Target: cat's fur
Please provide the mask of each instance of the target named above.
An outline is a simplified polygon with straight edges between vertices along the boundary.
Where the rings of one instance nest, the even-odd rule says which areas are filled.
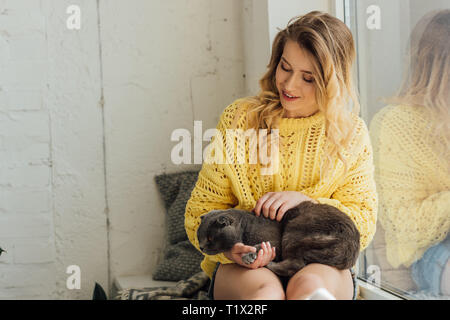
[[[252,212],[237,209],[215,210],[201,216],[201,223],[198,229],[197,234],[201,251],[209,255],[225,252],[231,249],[235,243],[241,242],[246,245],[255,246],[258,250],[262,242],[269,241],[272,247],[276,247],[276,258],[265,267],[269,269],[279,276],[291,276],[308,264],[313,263],[319,263],[335,267],[341,270],[348,269],[355,265],[359,253],[360,243],[360,235],[353,221],[345,214],[336,208],[325,204],[316,204],[306,201],[286,212],[281,222],[265,218],[262,214],[258,217]],[[252,263],[256,258],[255,252],[243,256],[244,263]]]

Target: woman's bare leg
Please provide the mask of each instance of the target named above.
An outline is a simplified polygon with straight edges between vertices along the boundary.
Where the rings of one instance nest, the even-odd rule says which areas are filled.
[[[319,288],[326,288],[337,300],[351,300],[353,297],[353,281],[349,270],[339,270],[333,267],[321,264],[309,264],[299,271],[289,280],[286,292],[286,298],[289,300],[299,300],[304,299]]]
[[[281,282],[277,276],[267,268],[250,269],[236,264],[221,264],[217,270],[214,285],[214,299],[219,300],[285,300],[285,294]]]

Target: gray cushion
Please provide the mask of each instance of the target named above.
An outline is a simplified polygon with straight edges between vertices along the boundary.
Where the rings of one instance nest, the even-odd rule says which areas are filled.
[[[166,210],[166,218],[168,240],[165,248],[164,259],[157,267],[153,275],[153,280],[172,281],[185,280],[201,270],[199,265],[203,259],[203,255],[189,242],[184,225],[184,217],[186,204],[189,199],[198,177],[198,171],[185,171],[180,173],[164,174],[155,176],[155,180]]]
[[[196,273],[201,272],[200,264],[203,259],[203,255],[187,240],[168,246],[166,249],[164,259],[157,267],[153,275],[153,280],[172,281],[186,280]]]
[[[166,219],[168,234],[168,240],[170,244],[174,244],[184,240],[188,240],[184,225],[184,217],[186,204],[190,197],[192,191],[198,178],[198,171],[185,171],[185,172],[157,175],[155,179],[159,191],[164,203],[167,214]]]

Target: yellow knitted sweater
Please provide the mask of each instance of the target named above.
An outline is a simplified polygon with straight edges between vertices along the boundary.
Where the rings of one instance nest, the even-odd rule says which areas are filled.
[[[375,232],[377,209],[377,196],[373,173],[372,149],[367,128],[363,120],[356,116],[353,118],[357,125],[357,133],[352,143],[356,152],[346,155],[350,169],[344,178],[344,164],[336,158],[333,174],[320,181],[319,163],[322,157],[325,138],[325,119],[323,113],[319,112],[309,117],[303,118],[282,118],[279,125],[280,149],[278,161],[279,170],[273,175],[260,175],[260,164],[250,167],[248,160],[248,143],[246,143],[246,164],[217,164],[204,162],[196,184],[186,205],[185,218],[185,227],[189,240],[199,250],[197,231],[200,221],[200,216],[214,209],[238,208],[251,211],[259,198],[268,192],[291,191],[298,191],[316,200],[336,207],[347,214],[353,220],[361,235],[361,250],[367,247]],[[238,108],[246,109],[247,105],[244,97],[235,101],[226,108],[220,118],[217,129],[225,137],[226,129],[230,127]],[[200,266],[210,278],[217,263],[234,263],[222,254],[206,255]],[[242,112],[239,117],[238,128],[244,129],[246,113]],[[216,136],[210,143],[214,143]]]
[[[432,126],[433,120],[429,112],[424,107],[400,106],[386,106],[374,116],[370,126],[370,134],[373,142],[375,175],[379,197],[379,221],[385,231],[386,253],[388,262],[396,268],[403,264],[407,267],[420,258],[429,247],[444,240],[450,228],[450,167],[448,150],[443,149],[443,136],[436,137],[432,135]]]

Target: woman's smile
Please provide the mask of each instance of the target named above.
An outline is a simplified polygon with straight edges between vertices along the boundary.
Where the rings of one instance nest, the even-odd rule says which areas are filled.
[[[286,93],[286,91],[282,90],[282,94],[283,92],[282,97],[287,101],[293,101],[299,98],[299,97],[291,95],[291,94]]]

